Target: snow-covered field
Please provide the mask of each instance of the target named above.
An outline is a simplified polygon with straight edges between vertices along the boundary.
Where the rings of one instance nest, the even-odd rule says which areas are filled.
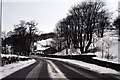
[[[45,46],[50,44],[50,41],[52,41],[52,38],[49,38],[49,39],[38,41],[37,42],[38,45]]]
[[[107,73],[119,75],[119,72],[115,70],[108,68],[99,66],[94,64],[86,63],[81,61],[68,59],[55,58],[45,57],[47,58],[61,61],[66,62],[77,65],[78,66],[82,67],[89,70],[97,72],[103,74],[103,73],[106,74]]]
[[[49,48],[50,47],[45,47],[43,46],[50,45],[50,43],[52,40],[52,38],[49,38],[49,39],[38,41],[36,41],[38,42],[34,44],[38,47],[37,48],[36,50],[45,50]]]

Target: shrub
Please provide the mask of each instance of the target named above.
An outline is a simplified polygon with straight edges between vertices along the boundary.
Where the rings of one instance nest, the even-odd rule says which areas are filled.
[[[32,58],[26,58],[14,57],[2,57],[2,66],[6,65],[4,64],[9,64],[14,63],[19,61],[23,61],[31,59]]]

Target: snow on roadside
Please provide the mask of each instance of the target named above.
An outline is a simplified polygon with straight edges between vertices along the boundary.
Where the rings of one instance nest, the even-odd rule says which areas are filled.
[[[105,73],[115,74],[119,74],[119,72],[115,70],[108,68],[99,66],[94,64],[86,63],[82,61],[75,60],[67,59],[55,58],[45,57],[47,58],[61,61],[71,63],[79,66],[89,70],[97,72],[102,74],[102,73],[106,74]]]
[[[0,79],[1,79],[19,70],[32,64],[36,62],[36,60],[32,59],[30,60],[24,61],[20,61],[15,63],[9,64],[2,67],[0,67]]]

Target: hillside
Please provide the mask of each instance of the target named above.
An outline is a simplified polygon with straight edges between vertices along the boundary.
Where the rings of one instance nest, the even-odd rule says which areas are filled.
[[[38,35],[38,41],[43,40],[50,38],[54,38],[56,36],[55,33],[43,33],[45,34],[41,34],[39,37]]]

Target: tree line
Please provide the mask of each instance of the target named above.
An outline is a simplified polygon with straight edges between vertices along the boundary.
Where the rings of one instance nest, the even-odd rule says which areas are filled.
[[[27,55],[27,56],[33,51],[31,50],[35,48],[33,44],[37,41],[35,37],[36,37],[38,36],[37,31],[38,33],[38,29],[36,27],[37,23],[34,21],[27,22],[23,20],[21,20],[19,24],[15,25],[14,26],[14,30],[7,33],[7,36],[4,31],[2,35],[4,36],[2,39],[2,53],[7,54],[8,52],[7,46],[10,46],[10,50],[12,54],[23,55]]]
[[[89,1],[87,2],[83,2],[74,6],[69,10],[69,14],[64,18],[57,23],[55,30],[55,32],[57,36],[52,43],[52,46],[56,47],[59,51],[64,50],[62,49],[66,49],[66,53],[68,53],[68,49],[72,48],[76,49],[80,49],[81,54],[86,53],[89,51],[89,46],[90,48],[91,42],[92,44],[94,40],[93,39],[93,35],[97,35],[95,36],[102,38],[104,33],[105,29],[109,27],[110,23],[110,14],[106,8],[105,10],[105,4],[106,3],[97,1],[93,2]]]
[[[4,31],[2,34],[3,35],[2,40],[2,53],[7,53],[7,46],[11,46],[11,53],[19,55],[28,55],[37,48],[33,45],[33,44],[39,40],[42,40],[44,37],[44,39],[49,38],[52,36],[54,36],[53,41],[51,41],[51,45],[48,46],[58,49],[56,50],[58,51],[62,51],[60,50],[66,49],[66,53],[68,54],[68,49],[75,49],[73,50],[79,49],[81,54],[86,53],[88,52],[90,47],[93,42],[94,44],[94,35],[100,38],[102,38],[106,28],[110,28],[108,27],[112,24],[110,23],[111,17],[111,15],[105,7],[106,6],[104,2],[96,1],[93,2],[89,1],[87,2],[83,2],[76,5],[72,7],[69,11],[68,15],[57,23],[55,28],[55,32],[53,33],[40,35],[40,34],[37,28],[36,29],[37,24],[35,21],[31,21],[27,22],[23,20],[21,20],[19,24],[15,25],[14,26],[14,30],[7,33],[7,35]],[[120,34],[120,22],[119,24],[120,19],[119,17],[114,21],[113,25],[115,25],[119,32],[119,36]]]

